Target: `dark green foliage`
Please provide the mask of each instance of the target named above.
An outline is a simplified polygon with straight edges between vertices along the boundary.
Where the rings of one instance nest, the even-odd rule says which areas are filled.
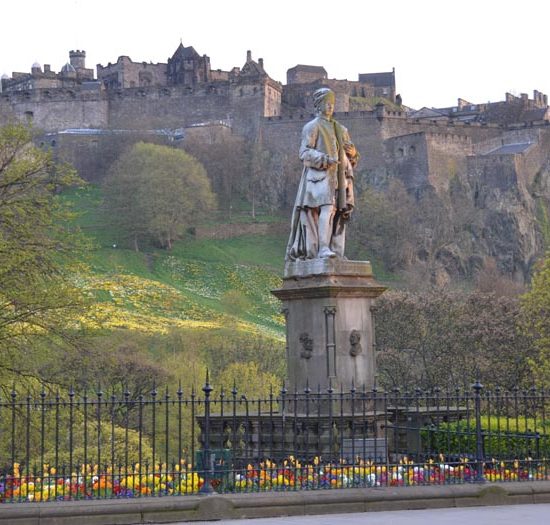
[[[482,417],[482,430],[483,450],[485,458],[496,457],[500,459],[522,459],[530,457],[547,457],[550,453],[550,436],[545,435],[548,430],[543,427],[535,428],[533,419],[527,420],[524,416],[511,419],[500,417]],[[461,456],[476,457],[476,428],[474,419],[448,423],[442,423],[436,426],[427,426],[420,431],[422,442],[423,450],[435,454],[444,452],[457,457]]]

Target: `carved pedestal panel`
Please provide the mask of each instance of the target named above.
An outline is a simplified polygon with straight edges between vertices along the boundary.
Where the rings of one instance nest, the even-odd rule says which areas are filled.
[[[314,391],[326,392],[330,386],[337,392],[342,388],[349,391],[352,386],[369,389],[374,386],[375,368],[374,345],[374,328],[371,309],[373,302],[385,289],[374,280],[370,263],[332,258],[289,262],[285,266],[282,288],[271,292],[282,301],[286,322],[286,334],[288,377],[288,392],[301,391],[308,385]]]

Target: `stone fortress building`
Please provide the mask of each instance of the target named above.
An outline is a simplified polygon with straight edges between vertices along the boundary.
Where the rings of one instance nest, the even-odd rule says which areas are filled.
[[[457,246],[446,245],[438,255],[445,267],[458,274],[468,274],[480,262],[476,252],[495,257],[501,269],[522,280],[543,248],[543,228],[539,219],[548,214],[550,199],[550,113],[547,96],[535,90],[533,96],[506,94],[503,101],[479,104],[459,99],[456,107],[412,109],[405,107],[396,89],[395,71],[359,74],[356,81],[331,79],[323,66],[297,65],[288,70],[286,86],[277,82],[267,73],[262,59],[254,60],[249,50],[243,65],[226,71],[212,69],[209,57],[180,44],[166,63],[133,62],[128,56],[120,56],[116,62],[97,66],[97,77],[85,64],[86,52],[79,50],[69,52],[69,60],[57,74],[47,65],[33,64],[30,72],[2,76],[0,99],[0,124],[13,120],[32,121],[35,127],[44,131],[48,140],[79,168],[83,177],[93,180],[100,178],[99,168],[94,169],[99,134],[161,133],[173,139],[181,139],[199,126],[214,128],[243,137],[281,155],[297,150],[303,125],[311,118],[312,106],[311,95],[318,87],[328,86],[337,94],[336,118],[348,128],[361,154],[360,175],[381,186],[393,178],[401,180],[408,192],[418,198],[427,192],[433,192],[443,199],[448,197],[453,181],[459,180],[471,204],[484,216],[484,228],[471,233],[471,254],[457,253]]]

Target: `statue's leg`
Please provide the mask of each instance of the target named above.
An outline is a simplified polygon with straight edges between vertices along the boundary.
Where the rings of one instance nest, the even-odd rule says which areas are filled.
[[[336,256],[336,254],[330,249],[333,226],[333,220],[335,212],[335,206],[331,205],[322,205],[320,208],[318,224],[319,246],[319,252],[318,257],[323,258]]]
[[[319,212],[317,208],[307,208],[307,207],[301,211],[301,221],[302,233],[305,239],[305,254],[306,258],[316,258],[319,250],[319,239],[318,230]]]
[[[336,253],[337,256],[342,258],[344,257],[345,243],[345,235],[347,220],[342,220],[341,213],[337,212],[334,218],[333,225],[333,231],[330,246],[331,250]]]

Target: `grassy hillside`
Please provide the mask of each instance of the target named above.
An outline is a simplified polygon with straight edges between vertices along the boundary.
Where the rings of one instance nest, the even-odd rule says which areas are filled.
[[[284,236],[246,236],[225,240],[197,240],[190,236],[179,242],[169,251],[148,247],[142,252],[136,252],[126,247],[122,233],[106,221],[101,205],[102,196],[99,188],[91,186],[63,196],[72,204],[78,216],[78,224],[94,244],[94,249],[85,262],[86,269],[79,274],[79,284],[93,299],[94,318],[81,321],[86,325],[107,328],[127,328],[138,331],[163,333],[174,327],[191,328],[216,328],[231,325],[234,330],[261,334],[279,339],[283,337],[283,321],[277,301],[269,291],[280,286],[285,240]]]

